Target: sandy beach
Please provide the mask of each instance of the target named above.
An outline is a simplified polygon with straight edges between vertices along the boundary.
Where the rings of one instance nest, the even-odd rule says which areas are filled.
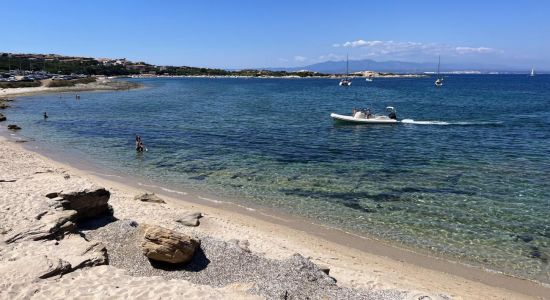
[[[97,81],[85,84],[77,84],[73,86],[65,87],[48,87],[46,82],[51,80],[45,80],[41,86],[35,87],[13,88],[6,88],[0,89],[0,98],[3,98],[19,96],[27,96],[37,94],[51,93],[74,92],[92,91],[125,90],[139,87],[139,85],[126,81],[116,80],[112,80],[105,77],[98,77]]]
[[[172,298],[184,296],[191,299],[235,299],[278,298],[301,299],[305,297],[337,299],[532,299],[547,297],[548,288],[535,283],[431,257],[292,217],[243,207],[218,199],[213,199],[189,192],[171,192],[153,187],[141,186],[130,178],[110,178],[88,168],[51,159],[35,152],[37,146],[30,143],[23,145],[17,137],[3,130],[0,141],[0,183],[1,191],[0,265],[2,275],[0,280],[1,298],[22,299],[31,297],[46,298],[84,297],[145,298]],[[200,255],[196,254],[189,267],[169,269],[152,265],[142,254],[139,247],[145,227],[156,225],[201,239]],[[102,188],[110,192],[108,203],[112,208],[112,217],[96,217],[84,222],[75,220],[69,210],[62,209],[47,195],[96,190]],[[184,225],[176,221],[191,212],[200,212],[203,216],[198,227]],[[144,192],[155,192],[165,203],[142,202],[133,198]]]
[[[309,220],[283,214],[265,209],[245,207],[219,197],[190,191],[174,191],[157,186],[144,185],[134,178],[108,175],[93,166],[42,152],[38,144],[25,141],[6,129],[4,121],[0,130],[0,211],[0,268],[3,275],[0,280],[0,297],[13,299],[82,297],[145,298],[173,298],[183,296],[192,299],[271,299],[278,298],[301,299],[306,297],[336,299],[544,299],[550,289],[540,284],[433,257],[333,228],[313,223]],[[200,250],[187,267],[169,268],[152,264],[142,253],[140,245],[147,226],[160,226],[201,240]],[[103,189],[109,192],[110,216],[97,215],[82,222],[75,212],[59,206],[64,194],[84,194]],[[101,80],[95,83],[67,88],[52,88],[40,87],[1,90],[3,96],[18,96],[49,92],[128,89],[128,82]],[[156,194],[164,203],[138,201],[135,196],[146,192]],[[192,215],[202,215],[199,226],[192,226],[178,221]]]

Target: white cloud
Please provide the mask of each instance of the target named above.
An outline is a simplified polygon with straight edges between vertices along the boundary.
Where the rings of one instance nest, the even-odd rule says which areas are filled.
[[[406,42],[394,41],[382,41],[376,40],[368,41],[360,39],[353,41],[348,41],[342,44],[343,47],[352,48],[359,48],[367,51],[363,55],[374,57],[377,56],[392,56],[401,57],[405,56],[438,55],[438,54],[445,55],[454,56],[474,54],[482,54],[499,53],[503,52],[493,48],[485,47],[452,46],[447,44],[435,43]]]
[[[294,60],[298,62],[303,62],[307,60],[307,57],[301,56],[297,55],[299,56],[294,56]]]
[[[338,43],[336,43],[331,46],[336,48],[342,46]]]
[[[358,40],[349,42],[349,41],[344,43],[343,46],[344,47],[353,47],[351,48],[360,47],[371,47],[381,45],[385,42],[379,41],[367,41],[360,39]]]
[[[493,53],[498,51],[494,49],[486,47],[456,47],[455,49],[457,53],[461,54],[478,53]]]

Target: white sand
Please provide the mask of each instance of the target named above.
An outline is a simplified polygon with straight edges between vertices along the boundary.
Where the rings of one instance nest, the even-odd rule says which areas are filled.
[[[141,191],[133,187],[105,179],[46,158],[23,148],[19,145],[0,137],[0,180],[17,180],[13,182],[0,182],[0,241],[15,231],[35,224],[34,216],[44,209],[45,191],[55,191],[67,185],[86,185],[93,184],[105,187],[112,193],[109,202],[113,207],[117,219],[133,219],[139,223],[156,224],[190,234],[198,232],[223,240],[246,239],[250,242],[250,249],[267,257],[280,259],[298,253],[311,257],[314,262],[330,267],[330,275],[337,279],[339,285],[354,288],[380,289],[394,288],[410,291],[409,298],[414,299],[427,294],[436,300],[439,293],[457,299],[532,299],[525,295],[508,289],[496,287],[382,256],[372,254],[334,243],[282,225],[286,223],[283,218],[276,224],[236,212],[224,210],[215,203],[203,200],[204,205],[191,202],[183,195],[177,199],[164,195],[160,195],[168,204],[145,203],[136,201],[132,198]],[[253,297],[244,293],[249,287],[245,284],[221,288],[195,285],[182,280],[168,280],[158,277],[132,277],[111,266],[92,267],[73,272],[61,277],[37,280],[36,274],[22,267],[33,257],[56,257],[51,245],[28,247],[22,245],[17,248],[0,243],[0,299],[26,298],[30,295],[40,298],[145,298],[149,299],[184,297],[188,299],[224,299]],[[187,227],[173,221],[179,215],[192,210],[199,210],[205,215],[199,227]],[[35,260],[47,264],[43,259]]]
[[[124,81],[115,81],[99,76],[96,82],[85,84],[77,84],[71,87],[47,87],[48,82],[51,81],[50,79],[41,81],[44,83],[40,86],[36,87],[10,88],[0,88],[0,98],[4,98],[18,96],[26,96],[36,94],[50,93],[73,92],[91,91],[100,90],[122,90],[130,88],[135,88],[138,86]]]

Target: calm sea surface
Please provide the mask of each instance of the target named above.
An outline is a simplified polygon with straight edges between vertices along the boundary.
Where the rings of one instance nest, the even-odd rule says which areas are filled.
[[[11,121],[23,127],[20,135],[34,139],[45,147],[79,155],[118,172],[139,175],[165,186],[206,191],[212,194],[311,218],[319,222],[392,241],[495,269],[550,283],[550,76],[542,75],[532,78],[517,75],[457,75],[446,77],[444,88],[434,88],[433,79],[378,79],[371,83],[356,79],[350,88],[338,87],[338,80],[322,79],[139,79],[147,88],[133,91],[84,93],[79,101],[71,94],[54,94],[21,98],[6,113]],[[370,107],[380,112],[388,105],[396,107],[399,119],[415,119],[412,124],[384,125],[337,125],[328,117],[331,112],[350,114],[353,107]],[[139,133],[149,151],[138,155],[134,149],[134,136]],[[46,122],[41,118],[44,110],[51,116]]]

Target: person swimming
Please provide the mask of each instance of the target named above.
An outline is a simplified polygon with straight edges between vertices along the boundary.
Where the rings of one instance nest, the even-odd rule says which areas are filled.
[[[44,112],[43,117],[44,115],[44,119],[47,119],[48,117],[47,112]]]

